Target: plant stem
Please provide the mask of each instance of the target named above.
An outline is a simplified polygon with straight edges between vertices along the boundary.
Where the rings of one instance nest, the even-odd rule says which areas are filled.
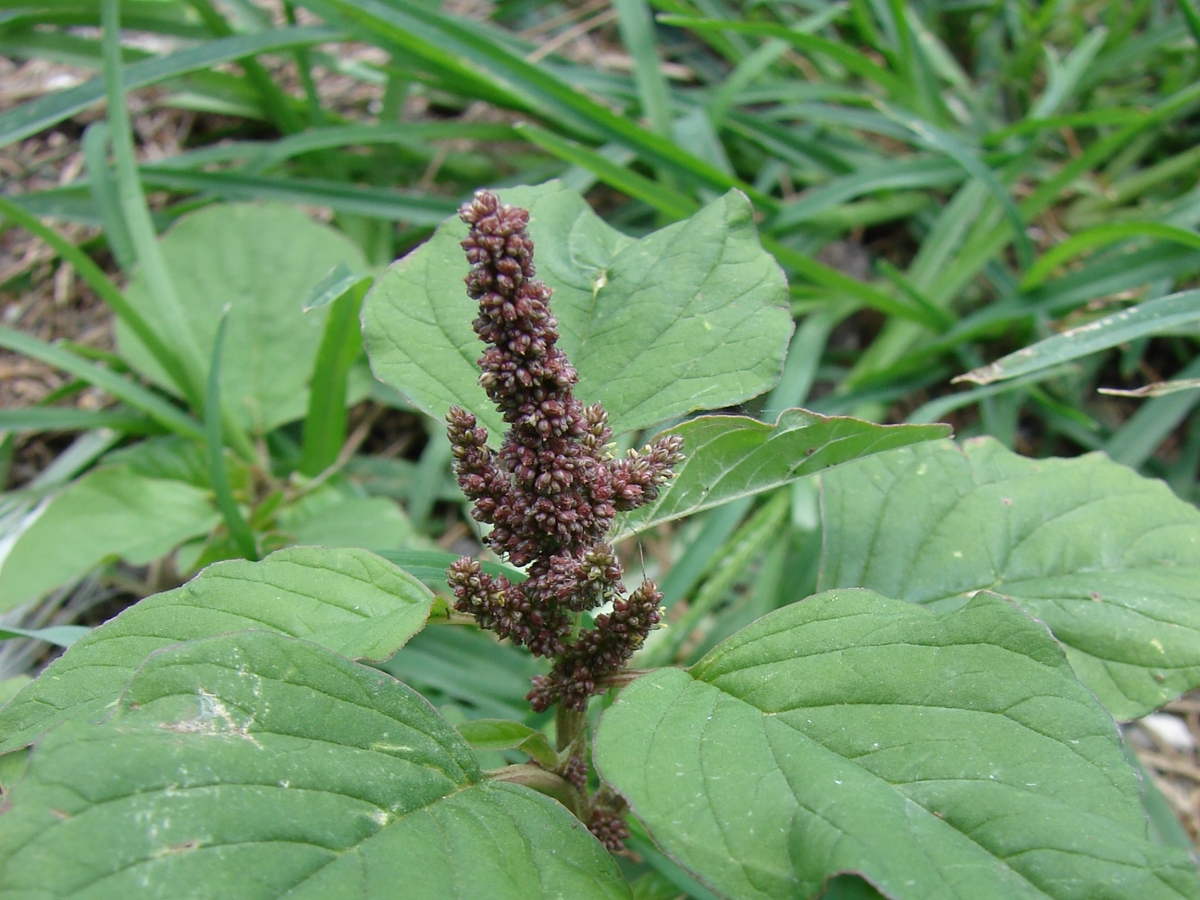
[[[576,788],[560,775],[532,764],[516,764],[485,773],[488,779],[520,784],[544,794],[558,801],[578,818],[583,820],[585,815],[584,799]]]
[[[586,725],[586,713],[569,709],[561,702],[556,709],[556,748],[560,753],[570,747],[577,737],[583,730]]]

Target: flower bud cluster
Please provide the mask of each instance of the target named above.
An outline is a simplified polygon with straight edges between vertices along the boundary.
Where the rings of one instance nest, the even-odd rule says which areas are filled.
[[[617,852],[624,849],[624,843],[632,834],[622,814],[603,807],[593,810],[588,827],[592,834],[610,851]]]
[[[529,698],[539,711],[560,700],[571,709],[582,710],[604,678],[618,670],[659,622],[659,593],[650,581],[623,600],[622,566],[605,538],[617,512],[631,510],[654,500],[682,457],[682,440],[672,435],[616,461],[604,450],[612,435],[601,405],[585,407],[572,395],[579,376],[558,346],[558,323],[549,306],[551,290],[536,278],[526,210],[501,204],[496,195],[482,190],[459,213],[471,230],[462,245],[472,266],[466,281],[468,295],[480,304],[473,328],[488,347],[480,360],[481,384],[509,426],[498,454],[487,446],[488,433],[469,412],[454,406],[446,417],[456,476],[466,496],[474,502],[473,518],[494,527],[484,541],[513,565],[527,567],[528,579],[520,584],[486,574],[470,557],[458,560],[447,572],[459,611],[474,615],[481,626],[556,661],[550,675],[537,679]],[[574,614],[610,602],[613,613],[597,617],[594,628],[573,639]]]

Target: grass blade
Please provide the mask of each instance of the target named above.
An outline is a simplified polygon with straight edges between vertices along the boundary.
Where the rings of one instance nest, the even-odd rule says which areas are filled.
[[[1178,4],[1183,14],[1189,30],[1195,43],[1200,47],[1200,8],[1198,8],[1194,0],[1178,0]]]
[[[155,358],[173,378],[183,378],[183,372],[176,357],[157,334],[111,282],[103,271],[80,249],[40,222],[37,218],[9,199],[0,194],[0,213],[41,239],[56,251],[66,262],[70,263],[84,280],[134,333]]]
[[[695,629],[715,608],[745,569],[770,541],[778,536],[787,519],[790,505],[790,492],[778,491],[757,510],[733,535],[717,554],[717,561],[711,573],[689,603],[686,611],[646,653],[646,663],[652,666],[671,664]]]
[[[941,320],[924,309],[907,305],[867,283],[859,281],[798,251],[792,249],[765,235],[761,239],[764,248],[774,255],[781,265],[791,269],[807,280],[859,301],[864,305],[888,315],[919,324],[934,331],[941,331],[943,326]]]
[[[196,192],[225,199],[276,200],[294,204],[324,206],[338,212],[355,214],[418,225],[437,225],[456,212],[458,204],[452,200],[429,195],[409,194],[377,187],[364,187],[333,181],[250,175],[220,172],[191,172],[143,166],[140,172],[144,183],[153,187],[185,192]]]
[[[708,115],[715,128],[719,128],[724,122],[729,112],[736,104],[740,95],[769,69],[789,48],[788,42],[775,39],[765,44],[739,62],[717,90],[707,110]]]
[[[0,640],[23,638],[43,641],[61,647],[68,647],[78,639],[89,633],[92,629],[86,626],[70,625],[61,625],[38,629],[25,629],[8,626],[0,627]]]
[[[991,147],[999,146],[1011,138],[1024,136],[1042,131],[1056,131],[1066,128],[1073,129],[1109,125],[1125,125],[1137,123],[1146,118],[1146,113],[1137,109],[1114,108],[1105,108],[1043,118],[1029,118],[989,133],[982,138],[982,144]]]
[[[614,0],[619,30],[623,44],[634,60],[634,72],[642,111],[656,134],[666,137],[670,135],[672,117],[669,90],[661,69],[654,30],[654,23],[648,6],[644,0]]]
[[[1050,67],[1050,77],[1046,88],[1031,108],[1027,117],[1034,120],[1043,119],[1057,112],[1075,91],[1084,75],[1108,37],[1107,29],[1100,27],[1091,31],[1077,47],[1073,49],[1061,66]]]
[[[903,82],[893,74],[872,61],[865,55],[842,44],[789,28],[783,25],[761,22],[719,20],[670,15],[659,16],[660,23],[702,32],[709,31],[733,32],[780,39],[786,41],[802,53],[824,55],[835,61],[851,72],[875,84],[892,97],[903,97],[907,89]]]
[[[1185,391],[1155,398],[1146,403],[1115,432],[1104,447],[1105,452],[1115,461],[1136,468],[1144,464],[1159,446],[1179,425],[1200,401],[1200,393],[1193,391]],[[1194,360],[1176,376],[1185,382],[1200,377],[1200,360]]]
[[[1133,307],[1059,334],[1004,357],[988,365],[954,378],[953,382],[967,381],[984,385],[1048,368],[1150,334],[1158,333],[1200,321],[1200,289],[1173,294]]]
[[[963,168],[955,162],[942,159],[920,158],[886,162],[877,167],[866,168],[852,174],[840,177],[808,191],[799,199],[785,204],[778,213],[765,223],[763,228],[775,234],[814,218],[825,211],[862,195],[884,190],[899,190],[949,186],[962,182]]]
[[[163,432],[161,428],[149,417],[131,412],[111,410],[95,411],[72,408],[34,406],[14,409],[0,409],[0,432],[82,431],[103,428],[123,433],[144,435]]]
[[[347,381],[350,368],[361,353],[363,346],[359,316],[362,302],[371,283],[370,277],[353,276],[348,285],[343,278],[330,288],[329,295],[340,287],[340,292],[326,303],[332,303],[314,365],[310,386],[309,404],[303,428],[302,454],[299,469],[304,476],[315,477],[336,462],[345,442],[347,425],[346,402]],[[306,311],[324,303],[319,303],[306,306]]]
[[[1098,388],[1098,393],[1106,395],[1138,398],[1145,397],[1161,397],[1183,391],[1194,390],[1200,388],[1200,379],[1192,378],[1188,379],[1176,379],[1157,382],[1135,389],[1118,389],[1102,387]]]
[[[219,320],[206,386],[204,438],[207,450],[209,476],[217,506],[224,520],[232,541],[246,559],[255,560],[259,558],[257,543],[231,492],[224,453],[220,373],[221,359],[229,309],[228,305]]]
[[[251,54],[237,60],[261,98],[262,105],[278,128],[286,134],[302,129],[302,122],[294,108],[291,100],[275,83],[267,72]],[[223,16],[206,0],[188,0],[189,5],[196,11],[209,29],[219,38],[233,37],[234,31]],[[295,49],[296,54],[303,53],[302,49]]]
[[[178,386],[196,409],[200,406],[203,369],[157,240],[157,235],[138,177],[129,116],[122,87],[120,49],[119,0],[103,0],[101,10],[103,28],[104,76],[113,149],[116,165],[117,195],[123,217],[137,258],[166,328],[167,349],[174,354],[186,379]]]
[[[1033,248],[1026,232],[1025,223],[1020,210],[1007,190],[994,173],[974,152],[955,137],[948,133],[908,114],[882,103],[876,103],[876,107],[890,118],[907,128],[927,148],[944,154],[954,160],[970,175],[982,183],[999,203],[1010,223],[1019,261],[1023,269],[1028,269],[1033,263]]]
[[[196,439],[203,439],[204,433],[196,421],[157,394],[105,368],[86,361],[74,354],[11,329],[0,327],[0,347],[32,357],[60,369],[101,389],[130,406],[141,411],[170,431]]]
[[[285,137],[275,141],[243,144],[250,168],[259,172],[302,153],[360,145],[383,144],[399,144],[424,149],[437,140],[466,139],[491,142],[509,141],[514,138],[512,126],[500,123],[449,122],[419,122],[391,125],[352,124],[320,128]],[[172,168],[176,168],[180,157],[171,159]]]
[[[687,196],[659,182],[654,181],[615,163],[596,151],[540,127],[527,123],[518,123],[515,127],[518,134],[558,158],[592,172],[599,180],[635,199],[643,202],[672,219],[687,218],[699,209],[699,204]]]
[[[122,271],[131,273],[136,262],[136,256],[131,240],[120,212],[117,188],[112,177],[108,162],[109,133],[107,123],[100,120],[89,125],[85,131],[82,143],[91,195],[100,212],[106,241]]]
[[[345,36],[337,30],[322,26],[304,26],[295,28],[281,28],[259,34],[245,35],[215,40],[159,57],[132,64],[123,68],[121,86],[125,92],[249,55],[340,40]],[[96,78],[76,87],[40,98],[0,114],[0,148],[46,129],[88,108],[105,97],[104,78]]]
[[[311,0],[309,5],[322,12],[331,11],[333,19],[347,18],[347,27],[365,34],[372,41],[383,40],[390,48],[404,49],[432,62],[484,65],[500,83],[514,89],[509,95],[524,98],[522,107],[550,121],[558,121],[588,136],[599,133],[638,152],[646,162],[668,168],[692,182],[723,192],[735,187],[769,210],[776,201],[706,162],[677,148],[671,141],[644,128],[563,82],[547,69],[527,62],[492,36],[422,4],[399,0]]]
[[[1130,222],[1097,226],[1079,233],[1056,245],[1046,253],[1030,268],[1020,286],[1023,291],[1036,287],[1044,282],[1051,272],[1071,258],[1086,250],[1138,237],[1149,237],[1172,242],[1200,250],[1200,233],[1157,222]]]

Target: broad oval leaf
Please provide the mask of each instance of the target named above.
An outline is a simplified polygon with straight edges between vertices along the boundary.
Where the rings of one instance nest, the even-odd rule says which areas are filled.
[[[349,657],[382,660],[390,656],[423,627],[435,597],[414,577],[365,550],[298,547],[279,551],[258,562],[231,561],[214,564],[183,587],[144,599],[78,641],[0,711],[0,753],[18,749],[63,720],[90,722],[100,718],[150,653],[177,642],[248,629],[267,629],[313,641]]]
[[[296,503],[280,511],[277,527],[289,541],[298,544],[331,547],[365,547],[374,550],[402,546],[412,538],[413,530],[411,523],[398,504],[390,499],[381,497],[356,497],[331,488],[318,488]]]
[[[949,426],[880,425],[848,417],[827,417],[799,409],[783,410],[774,426],[742,416],[702,416],[665,431],[683,437],[685,461],[676,468],[676,475],[656,501],[618,518],[615,532],[618,539],[695,512],[778,487],[818,471],[865,456],[917,442],[943,438],[949,434]]]
[[[976,590],[991,590],[1006,596],[1047,625],[1062,644],[1077,675],[1118,719],[1138,718],[1200,683],[1200,511],[1180,500],[1161,482],[1147,479],[1097,453],[1074,459],[1027,459],[1012,453],[990,438],[955,444],[949,441],[895,451],[838,470],[822,480],[822,502],[825,533],[819,588],[859,586],[942,610],[960,605]]]
[[[528,207],[538,276],[555,291],[551,304],[560,325],[560,346],[581,376],[576,394],[587,403],[603,402],[616,432],[638,429],[695,410],[729,406],[765,391],[778,379],[792,326],[782,271],[757,240],[749,201],[737,191],[727,194],[689,218],[636,241],[616,231],[597,217],[578,194],[554,182],[498,192],[505,203]],[[485,349],[471,328],[478,311],[462,284],[469,267],[459,243],[467,234],[466,226],[455,218],[444,223],[426,244],[392,266],[374,286],[364,305],[364,332],[374,374],[439,420],[453,403],[473,411],[496,438],[505,427],[479,385],[477,360]]]
[[[245,426],[261,433],[303,416],[307,407],[308,387],[328,308],[305,313],[302,305],[314,287],[339,263],[360,272],[366,264],[358,247],[344,235],[311,219],[294,207],[277,204],[223,204],[210,206],[180,219],[161,239],[162,252],[201,359],[211,359],[220,315],[228,303],[230,310],[221,371],[224,396],[230,409]],[[142,374],[170,391],[180,392],[136,338],[118,320],[117,335],[122,356]],[[164,328],[149,290],[140,274],[128,285],[128,301],[162,334]]]
[[[54,496],[46,500],[26,519],[19,534],[0,550],[0,610],[10,609],[82,576],[100,564],[117,558],[141,566],[171,551],[179,543],[208,531],[220,520],[208,491],[171,479],[146,477],[125,466],[101,467],[72,482]]]
[[[1200,896],[1200,883],[1187,852],[1150,843],[1136,775],[1125,760],[1115,724],[1089,691],[1076,681],[1059,648],[1044,627],[995,595],[980,594],[958,610],[942,614],[866,591],[847,590],[824,593],[770,614],[719,645],[690,670],[658,670],[627,687],[601,720],[593,756],[603,776],[621,792],[664,850],[719,892],[736,900],[813,897],[835,873],[856,872],[893,900],[1021,900],[1144,900]]]
[[[123,898],[141,896],[262,900],[275,897],[440,900],[449,897],[539,898],[554,897],[605,900],[630,896],[611,857],[574,817],[549,798],[515,785],[483,781],[473,751],[422,697],[386,674],[309,643],[269,632],[246,632],[180,644],[153,655],[132,679],[112,720],[101,725],[66,724],[39,741],[0,821],[0,892],[7,896]]]

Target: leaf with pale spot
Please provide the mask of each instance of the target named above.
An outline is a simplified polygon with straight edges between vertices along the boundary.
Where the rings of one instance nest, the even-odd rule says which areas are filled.
[[[101,717],[150,653],[177,642],[248,629],[265,629],[314,641],[349,657],[385,660],[424,626],[435,596],[413,576],[365,550],[299,547],[279,551],[258,562],[231,561],[214,564],[181,588],[146,598],[79,640],[0,711],[0,753],[18,749],[61,721],[92,722]]]
[[[278,898],[443,900],[448,897],[532,898],[545,897],[611,900],[630,897],[613,859],[576,819],[557,803],[524,787],[483,780],[470,746],[417,694],[384,673],[307,642],[268,632],[245,632],[181,644],[153,654],[132,680],[111,720],[101,725],[64,724],[37,743],[24,776],[12,787],[0,826],[0,893],[7,897],[69,898],[187,897],[230,900]]]

